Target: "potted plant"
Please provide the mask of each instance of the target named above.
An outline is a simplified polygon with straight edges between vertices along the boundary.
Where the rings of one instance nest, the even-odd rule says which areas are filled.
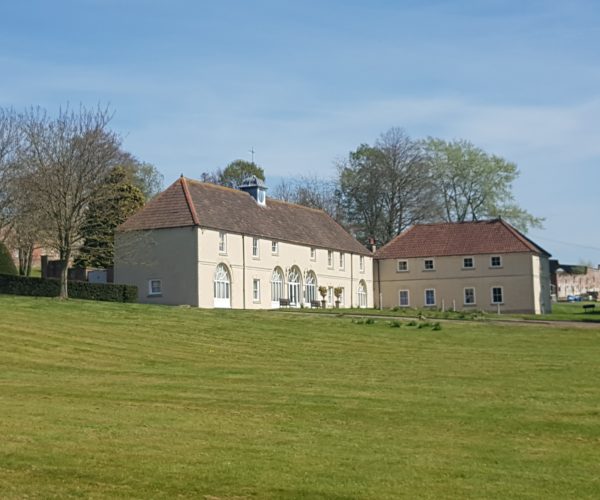
[[[319,286],[318,290],[322,298],[321,302],[322,308],[326,308],[326,300],[325,300],[327,293],[327,287],[323,286]]]
[[[340,299],[341,297],[343,292],[343,288],[341,287],[338,287],[334,288],[334,295],[336,299],[335,302],[335,307],[338,308],[339,308],[340,303]]]

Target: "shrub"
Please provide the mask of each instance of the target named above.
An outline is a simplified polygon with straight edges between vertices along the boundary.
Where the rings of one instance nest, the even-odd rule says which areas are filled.
[[[126,302],[130,303],[137,302],[138,294],[137,286],[110,284],[102,284],[82,282],[69,282],[69,297],[73,298],[102,301],[119,302]],[[0,293],[19,295],[36,296],[55,297],[59,295],[60,289],[60,281],[56,279],[51,279],[31,278],[4,274],[0,274]]]
[[[437,331],[442,330],[442,327],[440,323],[438,322],[437,322],[433,325],[432,330]]]
[[[400,321],[394,320],[396,321],[391,321],[389,322],[389,326],[393,328],[399,328],[403,325],[402,324]]]
[[[18,271],[7,248],[4,244],[0,242],[0,274],[17,275]]]
[[[375,319],[371,318],[369,318],[365,320],[365,324],[367,324],[371,325],[376,323]]]
[[[409,326],[417,326],[417,322],[413,320],[408,323],[406,324]]]

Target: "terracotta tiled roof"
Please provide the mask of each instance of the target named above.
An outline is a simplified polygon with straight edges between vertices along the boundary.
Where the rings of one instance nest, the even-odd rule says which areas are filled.
[[[493,220],[453,223],[425,224],[413,226],[399,235],[376,252],[375,258],[379,259],[394,258],[430,257],[526,252],[549,255],[545,250],[538,246],[502,219]]]
[[[249,194],[242,191],[203,182],[186,179],[182,177],[151,201],[119,227],[120,231],[142,230],[194,226],[242,234],[365,255],[371,255],[370,251],[353,238],[345,229],[323,211],[268,198],[265,206],[261,208]]]

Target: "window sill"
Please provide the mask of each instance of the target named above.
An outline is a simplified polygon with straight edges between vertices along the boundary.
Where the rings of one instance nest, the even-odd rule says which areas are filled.
[[[466,271],[473,271],[477,269],[473,267],[472,267],[462,267],[461,270]]]
[[[434,272],[437,270],[435,269],[424,269],[421,271],[426,272]]]
[[[493,303],[489,304],[493,306],[504,305],[504,302],[496,303],[491,302]]]
[[[147,298],[159,298],[163,296],[162,293],[157,293],[155,294],[149,294],[148,293]]]
[[[424,307],[436,307],[436,304],[425,304]]]
[[[408,270],[396,270],[397,273],[407,273],[410,271]]]

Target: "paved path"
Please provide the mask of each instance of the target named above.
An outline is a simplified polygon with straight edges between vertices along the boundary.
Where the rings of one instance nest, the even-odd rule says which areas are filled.
[[[471,324],[475,323],[484,324],[504,324],[534,326],[543,326],[553,328],[571,328],[594,329],[600,330],[600,323],[577,321],[555,320],[530,320],[514,318],[496,319],[472,320],[441,318],[431,318],[425,317],[425,321],[447,323],[464,323]],[[370,318],[388,320],[396,320],[407,321],[418,320],[418,317],[368,314],[337,312],[320,313],[300,312],[285,310],[285,314],[305,315],[330,317],[332,316],[337,317],[341,316],[351,318]]]

